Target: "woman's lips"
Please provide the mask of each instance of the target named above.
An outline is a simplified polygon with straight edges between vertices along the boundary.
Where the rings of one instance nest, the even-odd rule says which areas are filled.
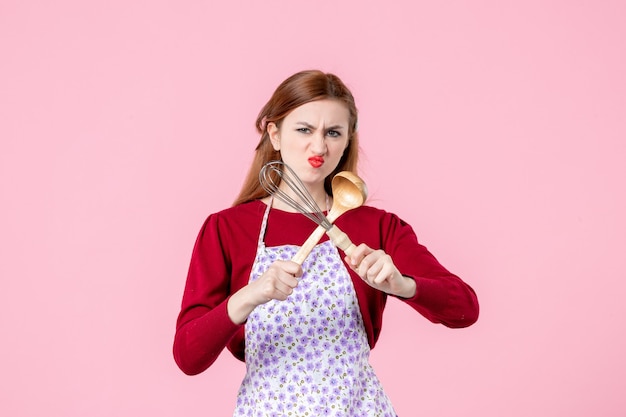
[[[319,156],[314,156],[316,157],[310,157],[308,160],[311,166],[315,168],[318,168],[322,166],[324,162],[324,158]]]

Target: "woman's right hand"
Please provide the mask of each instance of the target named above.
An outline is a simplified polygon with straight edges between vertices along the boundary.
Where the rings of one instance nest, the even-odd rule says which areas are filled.
[[[300,265],[294,262],[278,260],[272,263],[264,273],[259,278],[245,286],[231,296],[228,302],[228,314],[232,321],[237,324],[241,324],[245,322],[250,314],[256,306],[266,303],[273,299],[284,301],[292,293],[294,288],[298,285],[298,277],[302,276],[303,271]]]

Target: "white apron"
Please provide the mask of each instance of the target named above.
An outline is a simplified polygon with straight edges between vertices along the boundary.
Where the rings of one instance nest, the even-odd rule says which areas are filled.
[[[370,349],[352,282],[336,248],[329,240],[316,246],[302,266],[304,273],[293,293],[284,301],[273,300],[254,309],[245,324],[245,361],[247,371],[238,393],[234,416],[267,417],[281,416],[396,417],[393,408],[369,362]],[[277,259],[290,260],[300,247],[293,245],[265,248],[264,238],[271,201],[265,212],[258,242],[258,247],[249,282],[256,280]]]

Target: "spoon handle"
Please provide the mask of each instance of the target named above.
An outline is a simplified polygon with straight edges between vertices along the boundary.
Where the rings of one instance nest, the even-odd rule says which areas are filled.
[[[328,231],[321,226],[319,226],[315,229],[293,257],[292,261],[301,265],[325,233],[326,233],[334,244],[339,248],[344,251],[345,254],[349,256],[356,247],[349,238],[346,233],[341,230],[338,226],[333,225]]]
[[[339,229],[337,226],[333,225],[331,228],[326,231],[327,234],[333,243],[338,247],[343,250],[345,254],[349,256],[356,247],[349,238],[346,233]]]

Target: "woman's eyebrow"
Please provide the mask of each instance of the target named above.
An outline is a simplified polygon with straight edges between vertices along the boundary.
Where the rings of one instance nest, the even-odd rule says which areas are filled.
[[[307,122],[303,121],[299,121],[295,124],[311,129],[315,129],[316,127]],[[334,126],[325,127],[326,130],[342,130],[346,127],[342,125],[332,125]]]
[[[316,127],[306,122],[302,121],[300,121],[296,122],[297,125],[301,125],[308,128],[312,128]]]

